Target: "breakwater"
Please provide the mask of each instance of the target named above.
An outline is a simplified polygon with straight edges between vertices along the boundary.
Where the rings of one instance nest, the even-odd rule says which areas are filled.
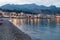
[[[0,25],[0,40],[31,40],[31,37],[26,34],[16,27],[14,26],[16,25],[14,25],[10,22],[7,20],[2,20],[1,22],[4,24]]]

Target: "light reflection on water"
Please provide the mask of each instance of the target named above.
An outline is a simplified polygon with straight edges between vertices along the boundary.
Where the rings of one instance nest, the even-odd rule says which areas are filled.
[[[54,19],[12,19],[12,22],[19,26],[21,30],[31,36],[33,40],[60,40],[60,18],[56,18]]]

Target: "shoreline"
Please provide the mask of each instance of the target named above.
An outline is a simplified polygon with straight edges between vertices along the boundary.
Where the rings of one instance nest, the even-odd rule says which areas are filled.
[[[15,25],[15,28],[19,35],[19,32],[21,37],[22,35],[22,38],[20,39],[25,40],[32,40],[30,36],[27,34],[21,31],[18,26],[13,23],[10,21],[9,21],[14,27]]]
[[[19,29],[13,24],[7,20],[4,20],[0,21],[1,22],[4,24],[0,25],[0,40],[32,40],[30,36],[26,34]]]

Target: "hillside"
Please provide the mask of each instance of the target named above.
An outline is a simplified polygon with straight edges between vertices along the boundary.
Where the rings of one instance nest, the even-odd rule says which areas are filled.
[[[11,4],[7,4],[2,6],[1,5],[0,10],[11,12],[15,11],[13,12],[21,12],[30,13],[35,14],[33,13],[37,14],[41,13],[46,14],[55,14],[53,15],[57,14],[60,14],[60,7],[55,7],[57,6],[52,5],[49,7],[43,6],[45,5],[39,5],[41,6],[34,4],[30,4],[18,5]]]

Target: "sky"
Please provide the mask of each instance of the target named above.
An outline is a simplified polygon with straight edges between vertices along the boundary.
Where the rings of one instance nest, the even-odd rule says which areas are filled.
[[[30,4],[34,3],[38,5],[43,5],[47,6],[54,5],[58,7],[60,7],[60,0],[0,0],[0,6],[7,4],[20,4],[18,5],[26,4]]]

